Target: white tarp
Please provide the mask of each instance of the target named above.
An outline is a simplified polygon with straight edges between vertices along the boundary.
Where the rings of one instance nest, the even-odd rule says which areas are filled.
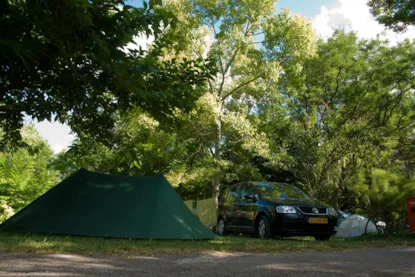
[[[366,233],[377,233],[377,229],[375,224],[371,221],[370,220],[368,224],[368,218],[364,217],[365,216],[357,215],[356,214],[348,217],[343,220],[338,228],[336,235],[338,237],[350,238],[351,237],[357,237],[362,235],[365,234],[366,225],[367,225],[367,229]]]

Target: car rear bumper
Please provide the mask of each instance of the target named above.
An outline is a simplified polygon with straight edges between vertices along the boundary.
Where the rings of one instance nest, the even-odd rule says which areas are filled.
[[[337,229],[337,218],[330,216],[313,216],[311,217],[328,218],[328,224],[315,224],[309,223],[309,216],[304,215],[300,214],[278,214],[272,221],[272,231],[275,236],[306,236],[327,235],[331,235],[336,233]]]

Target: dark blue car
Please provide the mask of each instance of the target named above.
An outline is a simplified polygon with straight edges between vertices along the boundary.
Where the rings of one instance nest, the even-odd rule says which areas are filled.
[[[229,232],[248,233],[256,233],[260,238],[265,239],[279,236],[283,237],[294,236],[312,236],[317,240],[328,240],[337,231],[337,214],[336,210],[311,198],[305,193],[293,185],[282,183],[258,182],[245,182],[226,187],[222,190],[219,202],[219,213],[217,224],[217,232],[221,235],[225,235]]]

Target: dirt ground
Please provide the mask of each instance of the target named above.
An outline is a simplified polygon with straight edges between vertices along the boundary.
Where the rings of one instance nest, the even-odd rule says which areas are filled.
[[[396,249],[382,249],[327,252],[286,253],[269,255],[261,254],[212,252],[208,253],[191,255],[187,254],[165,255],[149,257],[118,255],[85,255],[63,254],[30,254],[0,253],[0,277],[32,276],[75,276],[79,277],[96,276],[112,277],[135,276],[158,276],[181,277],[210,276],[344,276],[409,276],[415,276],[415,248],[398,248]]]

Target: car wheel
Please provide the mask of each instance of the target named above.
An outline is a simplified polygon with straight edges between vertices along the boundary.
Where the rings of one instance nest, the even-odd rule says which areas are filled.
[[[331,236],[332,235],[318,235],[314,236],[315,240],[330,240]]]
[[[257,227],[257,232],[260,239],[270,239],[271,237],[271,228],[268,220],[267,217],[263,216],[260,216]]]
[[[217,225],[217,233],[222,236],[227,235],[228,233],[225,228],[225,222],[223,218],[221,216],[218,220]]]

